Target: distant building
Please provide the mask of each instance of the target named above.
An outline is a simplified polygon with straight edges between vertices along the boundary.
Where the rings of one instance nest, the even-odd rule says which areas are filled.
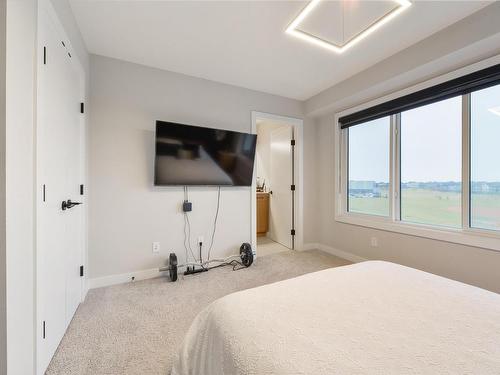
[[[388,196],[389,184],[384,182],[349,180],[349,196],[361,198],[386,197]],[[440,181],[422,182],[408,181],[401,184],[401,189],[417,189],[429,191],[446,192],[460,193],[462,190],[462,183],[458,181]],[[500,194],[500,182],[471,181],[471,192],[475,194]]]
[[[473,193],[480,194],[499,194],[500,192],[500,182],[493,182],[473,181],[471,185],[471,189]]]
[[[479,183],[478,190],[479,192],[484,193],[489,193],[491,189],[490,190],[490,186],[486,183]]]
[[[414,189],[421,188],[421,183],[417,182],[406,182],[408,183],[403,183],[402,186],[404,188],[408,188],[408,189],[412,188]]]
[[[350,180],[349,183],[349,195],[353,197],[380,197],[380,190],[377,186],[375,181],[358,181]]]

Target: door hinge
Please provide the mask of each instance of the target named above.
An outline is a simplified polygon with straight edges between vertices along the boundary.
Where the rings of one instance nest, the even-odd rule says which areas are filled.
[[[296,235],[296,233],[295,229],[292,229],[291,231],[291,235],[294,236]]]
[[[42,197],[44,203],[46,200],[46,186],[45,183],[43,186]]]
[[[294,183],[292,186],[291,184],[291,191],[295,191],[296,188]]]
[[[82,266],[84,265],[80,266],[80,277],[83,277],[84,275],[84,266]]]
[[[82,183],[80,186],[80,195],[84,195],[84,186]]]
[[[82,101],[80,104],[80,113],[82,113],[83,115],[84,111],[84,104]]]
[[[42,338],[45,339],[46,337],[46,323],[47,322],[43,321],[42,328]]]
[[[43,48],[43,64],[46,65],[47,59],[47,51],[45,45]]]
[[[295,146],[296,144],[296,143],[295,139],[292,139],[291,142],[291,146]]]

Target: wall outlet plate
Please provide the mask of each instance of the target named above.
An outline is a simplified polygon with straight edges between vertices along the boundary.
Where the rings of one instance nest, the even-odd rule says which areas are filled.
[[[152,245],[152,252],[155,253],[159,253],[160,251],[160,242],[153,242]]]

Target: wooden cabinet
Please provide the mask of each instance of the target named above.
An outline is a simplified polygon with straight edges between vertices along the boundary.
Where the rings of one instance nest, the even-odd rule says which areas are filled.
[[[257,195],[257,236],[265,236],[269,229],[269,197],[270,199],[269,193],[262,193],[258,192]]]

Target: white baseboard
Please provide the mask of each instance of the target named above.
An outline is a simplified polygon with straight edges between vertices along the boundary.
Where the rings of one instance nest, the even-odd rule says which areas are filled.
[[[131,282],[133,276],[135,281],[150,279],[162,276],[162,273],[158,272],[158,268],[143,270],[122,274],[111,275],[102,277],[94,278],[88,280],[88,290],[108,286]],[[317,249],[339,257],[356,263],[368,260],[362,257],[319,243],[309,243],[302,246],[302,250],[310,250]]]
[[[87,282],[83,283],[85,284],[83,290],[82,294],[81,303],[85,302],[86,296],[87,298],[88,290],[89,292],[88,279]]]
[[[339,249],[326,245],[319,243],[308,243],[303,246],[302,250],[310,250],[317,249],[328,253],[336,256],[350,261],[356,263],[357,263],[369,260],[359,256]]]
[[[138,271],[122,274],[111,275],[102,277],[94,278],[88,280],[89,289],[93,289],[108,286],[120,284],[130,282],[132,282],[132,277],[136,281],[150,279],[162,276],[163,273],[159,272],[158,268],[153,268],[155,269],[150,269]]]
[[[301,249],[298,250],[301,251],[314,250],[319,249],[319,243],[304,243]]]

